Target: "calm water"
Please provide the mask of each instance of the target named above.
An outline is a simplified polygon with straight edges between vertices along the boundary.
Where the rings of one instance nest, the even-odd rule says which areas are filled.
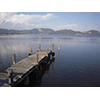
[[[16,60],[17,62],[24,58],[28,56],[30,48],[32,48],[32,53],[35,53],[38,49],[38,44],[41,44],[41,48],[44,49],[49,48],[49,41],[51,41],[54,45],[54,49],[56,56],[55,61],[49,66],[49,70],[45,72],[43,76],[40,81],[40,85],[38,86],[45,87],[51,87],[49,86],[55,87],[64,86],[62,87],[75,86],[100,86],[100,38],[98,37],[82,37],[68,36],[58,35],[60,36],[50,35],[11,35],[7,36],[0,36],[0,71],[12,65],[12,54],[15,53],[16,55]],[[58,52],[58,40],[60,40],[60,49]]]

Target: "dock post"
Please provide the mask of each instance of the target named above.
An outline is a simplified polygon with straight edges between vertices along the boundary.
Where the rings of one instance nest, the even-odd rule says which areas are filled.
[[[48,56],[48,49],[46,49],[46,56]]]
[[[54,48],[54,44],[52,44],[52,58],[55,58]]]
[[[39,49],[38,49],[40,52],[41,48],[41,44],[39,44]]]
[[[40,69],[42,72],[42,65],[40,65]]]
[[[32,55],[32,48],[30,48],[30,55]]]
[[[38,62],[38,57],[39,55],[37,53],[37,64]]]
[[[27,76],[24,80],[23,84],[26,85],[30,84],[29,83],[29,76]]]
[[[52,44],[52,52],[54,52],[54,44]]]
[[[58,41],[58,50],[60,50],[60,41]]]
[[[17,63],[16,62],[16,56],[13,52],[13,64]]]
[[[46,71],[46,77],[48,80],[48,71]]]
[[[50,40],[49,49],[50,51],[51,49],[51,42]]]
[[[13,84],[13,71],[14,70],[10,69],[8,71],[8,82],[11,87]]]

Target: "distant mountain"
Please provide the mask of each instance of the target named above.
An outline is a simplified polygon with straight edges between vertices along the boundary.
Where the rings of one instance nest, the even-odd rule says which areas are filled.
[[[83,32],[84,35],[95,36],[100,36],[100,32],[95,30],[91,30],[89,31]]]
[[[65,30],[60,30],[55,32],[56,34],[60,34],[69,35],[82,35],[82,32],[78,31],[76,31],[64,29]]]
[[[59,34],[64,35],[75,35],[80,36],[78,35],[85,36],[100,36],[100,32],[96,30],[92,30],[83,32],[70,30],[65,29],[56,31],[52,30],[54,29],[44,28],[33,28],[35,29],[27,30],[13,30],[9,29],[11,30],[5,29],[0,29],[0,34],[2,34],[3,36],[3,34],[7,35],[12,34],[48,34],[48,35],[52,34],[61,35]]]
[[[28,31],[28,33],[35,34],[46,34],[55,33],[55,31],[51,29],[47,28],[40,28],[36,29],[33,29]]]
[[[0,29],[0,34],[7,33],[27,33],[29,31],[27,30],[18,30],[6,29]]]
[[[5,29],[0,29],[0,34],[6,33],[10,34],[9,33],[11,34],[12,33],[19,33],[32,34],[43,34],[54,33],[55,31],[51,29],[47,28],[36,28],[35,30],[35,28],[31,30],[13,30],[9,29],[11,30]]]

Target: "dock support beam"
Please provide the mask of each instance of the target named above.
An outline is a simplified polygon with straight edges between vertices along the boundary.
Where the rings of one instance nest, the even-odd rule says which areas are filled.
[[[14,70],[10,69],[8,71],[8,82],[11,87],[13,84],[13,71]]]
[[[48,49],[46,49],[46,56],[48,56]]]
[[[27,85],[29,84],[29,76],[27,76],[24,80],[24,83],[22,84]]]
[[[52,52],[54,52],[54,44],[52,44]]]
[[[41,48],[41,44],[39,44],[39,49],[38,49],[40,52]]]
[[[13,52],[13,64],[17,63],[16,62],[16,56]]]
[[[51,49],[51,42],[50,40],[49,49],[50,51]]]
[[[30,55],[32,55],[32,48],[30,48]]]
[[[38,62],[39,56],[38,58],[39,55],[37,53],[37,64]]]

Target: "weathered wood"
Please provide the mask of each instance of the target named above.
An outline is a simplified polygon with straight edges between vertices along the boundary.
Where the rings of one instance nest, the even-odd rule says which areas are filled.
[[[39,49],[38,49],[40,52],[41,48],[41,44],[39,44]]]
[[[46,77],[48,80],[48,71],[46,71]]]
[[[50,40],[49,46],[49,50],[51,50],[51,42]]]
[[[49,49],[46,50],[42,50],[39,52],[37,52],[31,55],[24,59],[23,59],[20,61],[12,65],[8,68],[5,70],[4,71],[4,72],[8,72],[8,76],[7,77],[2,74],[1,73],[2,76],[0,78],[0,86],[15,86],[19,84],[21,82],[34,70],[34,66],[39,65],[40,65],[41,62],[42,64],[43,58],[45,62],[45,58],[46,56],[44,55],[48,54],[47,55],[53,52],[51,51],[53,50],[47,50]],[[42,68],[41,69],[42,71]]]
[[[38,53],[37,56],[37,62],[38,64],[39,55]]]
[[[54,52],[54,44],[52,44],[52,52]]]
[[[46,56],[48,56],[48,49],[46,49]]]
[[[24,80],[24,85],[28,85],[29,83],[29,76],[27,76]]]
[[[12,57],[13,55],[12,59],[13,57],[13,64],[17,63],[16,62],[16,56],[13,52]]]
[[[8,82],[11,87],[13,84],[13,71],[14,70],[10,69],[8,71]]]
[[[32,56],[32,48],[30,48],[30,53]]]

